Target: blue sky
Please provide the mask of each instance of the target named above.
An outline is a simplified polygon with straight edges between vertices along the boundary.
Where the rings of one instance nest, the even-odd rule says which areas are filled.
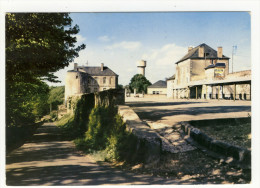
[[[80,31],[77,36],[78,40],[78,44],[85,43],[87,48],[79,53],[79,57],[73,61],[81,65],[86,65],[87,61],[89,66],[98,66],[103,63],[119,75],[119,84],[127,85],[130,81],[131,77],[137,73],[136,62],[142,59],[147,60],[146,77],[153,83],[171,76],[175,73],[175,62],[182,58],[187,52],[188,46],[196,46],[204,42],[216,50],[218,46],[223,46],[223,54],[231,58],[232,56],[232,46],[237,44],[237,51],[234,57],[234,71],[247,70],[251,68],[251,57],[250,14],[246,12],[157,12],[149,13],[70,13],[74,24],[79,25]],[[67,70],[73,69],[73,63],[70,66],[56,73],[60,80],[64,81]],[[63,82],[58,85],[65,85]],[[230,67],[232,61],[230,58]]]

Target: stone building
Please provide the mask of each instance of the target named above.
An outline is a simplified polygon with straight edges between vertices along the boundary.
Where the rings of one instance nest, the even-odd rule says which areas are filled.
[[[160,81],[158,81],[151,85],[147,87],[147,94],[149,95],[153,94],[151,95],[166,95],[167,93],[167,85],[166,81],[158,80]]]
[[[102,62],[100,67],[80,66],[77,65],[77,63],[74,63],[74,69],[67,72],[65,86],[65,100],[66,102],[68,96],[72,95],[76,95],[86,93],[92,93],[106,90],[110,89],[114,89],[118,87],[118,75],[111,70],[111,69],[107,67],[106,67]]]
[[[173,93],[174,85],[176,84],[175,81],[175,73],[174,75],[168,78],[167,81],[167,97],[169,98],[173,98]]]
[[[167,92],[167,97],[172,98],[193,98],[216,99],[251,99],[251,71],[246,71],[245,75],[241,73],[233,74],[237,76],[232,76],[232,74],[229,74],[229,58],[223,55],[223,51],[222,47],[218,47],[217,51],[213,49],[204,43],[194,48],[190,47],[188,49],[188,53],[182,58],[176,62],[176,72],[175,77],[167,81],[169,85]]]

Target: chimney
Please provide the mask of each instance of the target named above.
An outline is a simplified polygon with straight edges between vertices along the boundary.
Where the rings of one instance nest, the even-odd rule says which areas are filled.
[[[200,57],[204,57],[204,47],[200,46],[198,50],[198,56]]]
[[[101,71],[105,70],[104,69],[104,63],[101,63]]]
[[[223,56],[223,51],[222,47],[218,47],[217,56],[218,58],[222,58]]]
[[[77,71],[78,67],[78,64],[76,63],[74,63],[74,71]]]
[[[189,48],[188,46],[188,52],[189,52],[194,48],[190,46]]]

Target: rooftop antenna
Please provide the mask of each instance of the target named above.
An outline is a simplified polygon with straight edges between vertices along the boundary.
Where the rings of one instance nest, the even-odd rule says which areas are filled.
[[[88,66],[88,61],[87,59],[86,66]]]
[[[237,45],[233,45],[235,46],[232,46],[232,74],[233,72],[233,58],[234,54],[236,54],[237,49]]]

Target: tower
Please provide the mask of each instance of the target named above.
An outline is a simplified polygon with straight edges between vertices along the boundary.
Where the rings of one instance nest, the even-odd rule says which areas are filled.
[[[138,74],[143,74],[141,75],[145,76],[145,73],[146,61],[142,60],[140,61],[138,61],[137,64],[138,70]]]

